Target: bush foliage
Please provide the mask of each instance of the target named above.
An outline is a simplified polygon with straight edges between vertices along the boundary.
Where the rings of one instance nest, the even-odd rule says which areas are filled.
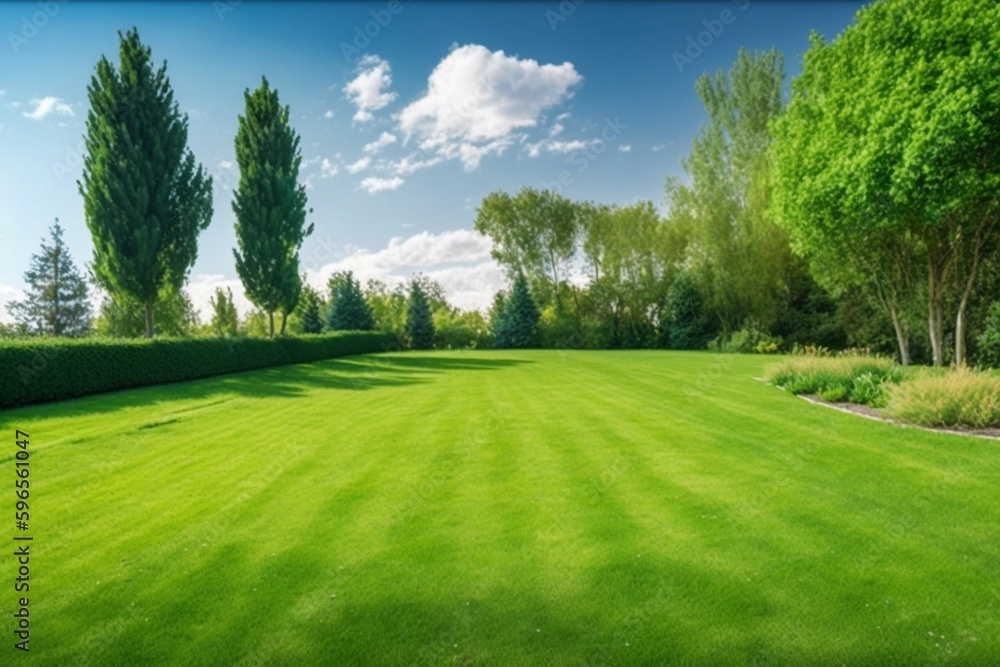
[[[43,339],[5,341],[0,348],[0,408],[78,397],[98,393],[194,379],[287,364],[310,362],[337,357],[395,349],[395,338],[390,334],[370,332],[344,332],[298,338],[288,337],[271,340],[248,338],[220,339],[155,339],[151,340]]]
[[[958,426],[974,428],[1000,427],[1000,377],[990,373],[966,368],[959,368],[942,375],[926,374],[891,388],[886,412],[892,417],[926,426]]]
[[[882,408],[888,400],[889,392],[887,385],[902,381],[902,369],[890,359],[856,355],[836,357],[824,357],[808,356],[789,359],[770,367],[765,374],[766,380],[795,394],[814,394],[827,401],[846,401]]]

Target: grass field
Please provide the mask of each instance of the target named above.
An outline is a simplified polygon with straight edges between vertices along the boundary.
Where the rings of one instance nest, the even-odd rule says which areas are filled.
[[[754,379],[771,359],[668,352],[502,352],[498,351],[358,357],[125,392],[0,413],[9,440],[0,451],[2,478],[14,482],[14,428],[30,432],[32,496],[31,665],[829,665],[998,664],[1000,654],[1000,443],[896,427],[814,406]],[[14,558],[0,559],[2,629],[12,645]],[[5,645],[0,662],[22,657]]]

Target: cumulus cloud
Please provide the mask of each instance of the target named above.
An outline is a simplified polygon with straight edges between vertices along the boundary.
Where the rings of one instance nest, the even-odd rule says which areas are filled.
[[[379,192],[396,190],[406,181],[399,177],[384,178],[376,177],[366,177],[360,183],[360,187],[370,194],[375,194]]]
[[[364,157],[351,164],[346,166],[347,171],[352,174],[357,173],[365,169],[370,165],[371,161],[371,157]]]
[[[326,119],[332,119],[336,113],[332,110],[326,110],[326,111],[323,116]]]
[[[217,164],[220,169],[227,170],[233,169],[235,165],[234,161],[224,160],[219,160]]]
[[[554,137],[558,135],[563,132],[565,128],[562,124],[557,122],[549,129],[549,137]]]
[[[339,171],[339,165],[331,163],[329,159],[323,158],[321,165],[321,174],[322,178],[329,178],[337,175]]]
[[[9,324],[14,322],[14,318],[8,314],[7,307],[7,303],[24,299],[26,295],[24,291],[15,287],[8,285],[0,284],[0,323],[4,323]]]
[[[48,97],[32,99],[30,103],[34,108],[29,111],[22,112],[23,116],[33,120],[40,121],[46,117],[53,114],[67,116],[75,116],[71,106],[58,97],[46,96]]]
[[[592,144],[600,140],[571,140],[567,141],[559,140],[544,140],[533,144],[526,144],[525,148],[530,157],[538,157],[542,152],[553,153],[570,153],[576,151],[585,149]]]
[[[377,140],[369,143],[364,146],[364,152],[372,154],[376,154],[383,148],[397,141],[397,137],[391,133],[383,131]]]
[[[246,296],[241,281],[237,278],[227,278],[223,275],[213,274],[199,274],[191,279],[185,288],[199,317],[200,321],[204,323],[211,321],[213,313],[210,301],[214,296],[216,288],[226,289],[227,287],[232,290],[234,304],[241,317],[253,309],[253,305]]]
[[[375,55],[366,55],[359,63],[357,70],[357,76],[343,88],[350,102],[356,106],[357,110],[353,117],[354,122],[367,122],[374,118],[372,112],[383,108],[396,99],[397,94],[393,92],[383,92],[392,84],[391,68],[388,62]]]
[[[494,52],[481,45],[465,45],[453,49],[435,68],[429,77],[426,93],[408,105],[397,115],[398,125],[407,142],[415,137],[421,150],[432,152],[446,159],[461,159],[466,170],[476,169],[483,155],[502,153],[517,137],[517,131],[536,127],[543,112],[564,102],[583,80],[572,63],[542,65],[536,61],[506,55],[502,50]]]
[[[308,281],[315,286],[323,286],[335,271],[352,271],[362,284],[371,279],[379,279],[391,284],[403,284],[417,269],[442,285],[451,304],[466,309],[488,309],[495,292],[506,287],[503,271],[489,256],[491,243],[489,239],[471,230],[462,229],[434,234],[426,231],[406,238],[398,237],[392,238],[385,247],[377,251],[355,248],[345,257],[308,274]]]
[[[630,144],[622,144],[617,147],[617,150],[621,152],[630,152],[632,148]]]

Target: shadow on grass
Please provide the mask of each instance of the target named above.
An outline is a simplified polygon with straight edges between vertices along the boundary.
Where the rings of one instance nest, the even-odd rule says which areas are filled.
[[[435,375],[458,371],[496,371],[530,362],[526,360],[461,358],[427,355],[412,357],[405,353],[356,356],[269,368],[204,378],[177,383],[140,387],[45,404],[39,404],[3,411],[0,415],[0,426],[27,413],[43,411],[54,417],[83,416],[113,412],[130,407],[179,401],[206,401],[204,405],[187,406],[176,410],[164,410],[164,414],[195,411],[228,401],[233,395],[252,398],[297,398],[319,389],[347,391],[359,391],[420,384],[431,381]]]

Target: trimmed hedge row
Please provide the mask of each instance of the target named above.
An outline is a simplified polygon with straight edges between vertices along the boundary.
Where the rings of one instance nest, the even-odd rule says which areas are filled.
[[[394,334],[373,332],[340,332],[313,336],[270,339],[242,338],[123,340],[77,339],[28,339],[0,342],[0,409],[77,397],[98,393],[195,379],[288,364],[303,363],[344,356],[387,351],[398,349]]]

